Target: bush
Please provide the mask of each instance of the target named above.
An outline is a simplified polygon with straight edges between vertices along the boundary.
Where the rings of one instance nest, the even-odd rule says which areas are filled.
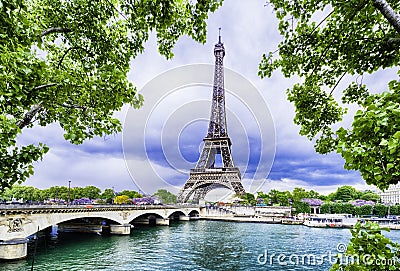
[[[383,217],[386,216],[388,209],[388,207],[382,204],[379,204],[379,203],[375,205],[373,209],[373,214],[379,216],[379,217]]]
[[[321,205],[320,209],[320,213],[323,214],[328,214],[332,213],[332,205],[334,204],[327,202],[329,203],[325,203]]]
[[[293,211],[293,214],[306,213],[310,213],[311,211],[311,209],[308,203],[300,201],[294,201],[292,205],[292,208],[295,208],[295,211]]]
[[[360,207],[361,213],[361,215],[371,215],[372,213],[372,206],[367,204],[365,205],[364,205]]]
[[[400,245],[391,241],[390,239],[381,234],[381,230],[390,231],[387,229],[380,229],[379,224],[368,222],[362,227],[359,221],[351,231],[352,237],[344,254],[339,254],[337,257],[337,261],[329,271],[346,271],[361,270],[365,271],[372,270],[370,271],[389,270],[400,270],[400,263],[398,260],[400,256]]]
[[[355,212],[354,205],[350,203],[346,203],[342,205],[342,212],[346,214],[353,214],[353,216]]]

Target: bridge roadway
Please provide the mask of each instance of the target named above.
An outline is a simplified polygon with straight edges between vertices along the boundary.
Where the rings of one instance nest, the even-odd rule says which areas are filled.
[[[95,220],[100,220],[107,221],[111,234],[130,234],[131,226],[132,223],[143,223],[148,224],[151,219],[158,225],[169,225],[172,219],[187,220],[199,216],[201,209],[197,206],[182,205],[178,206],[146,205],[139,206],[133,205],[72,205],[68,206],[64,205],[0,205],[0,259],[10,260],[23,258],[27,256],[27,249],[28,237],[40,231],[51,228],[54,225],[58,225],[62,224],[67,225],[68,221],[72,223],[78,219]]]

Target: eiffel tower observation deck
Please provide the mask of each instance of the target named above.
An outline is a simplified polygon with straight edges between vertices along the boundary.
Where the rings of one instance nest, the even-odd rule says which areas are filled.
[[[184,203],[190,201],[194,203],[198,203],[200,199],[204,199],[207,193],[214,189],[223,188],[227,188],[240,195],[245,193],[241,180],[241,174],[239,169],[234,166],[234,162],[231,153],[231,141],[228,135],[225,107],[224,72],[223,67],[223,59],[225,55],[225,49],[219,34],[219,42],[214,46],[215,63],[214,80],[212,100],[211,113],[207,135],[203,140],[204,144],[201,154],[195,168],[190,170],[190,175],[188,180],[178,195],[177,202]],[[219,155],[223,166],[218,166],[216,162]]]

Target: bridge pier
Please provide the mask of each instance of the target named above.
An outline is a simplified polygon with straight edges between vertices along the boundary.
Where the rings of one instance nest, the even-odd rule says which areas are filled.
[[[169,226],[170,226],[170,219],[166,218],[168,219],[158,218],[156,218],[156,225]]]
[[[27,253],[28,239],[26,238],[16,238],[18,239],[14,239],[6,241],[0,241],[0,260],[15,260],[22,259],[27,257]]]
[[[118,224],[111,224],[110,227],[110,232],[111,234],[124,235],[129,235],[131,230],[132,225],[130,224],[116,225]]]

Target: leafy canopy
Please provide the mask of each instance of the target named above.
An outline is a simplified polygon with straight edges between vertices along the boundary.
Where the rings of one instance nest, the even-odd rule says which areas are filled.
[[[380,229],[379,224],[368,222],[363,225],[361,225],[359,221],[351,231],[352,237],[344,253],[337,255],[337,262],[331,267],[331,271],[341,270],[345,271],[358,270],[371,270],[375,271],[380,270],[398,270],[400,266],[398,259],[400,255],[400,245],[393,242],[382,234],[382,231],[389,231],[389,229],[384,228]]]
[[[274,70],[280,69],[287,78],[296,75],[302,77],[302,82],[287,90],[288,100],[294,103],[296,110],[294,122],[301,126],[300,134],[316,141],[315,148],[319,153],[338,152],[345,160],[345,169],[359,170],[368,184],[372,184],[384,189],[400,180],[400,95],[400,83],[395,79],[389,82],[389,91],[383,92],[379,89],[369,89],[362,81],[364,75],[373,73],[380,69],[400,66],[400,2],[396,0],[347,1],[325,0],[320,1],[312,0],[270,0],[279,21],[279,29],[283,39],[279,46],[278,50],[264,55],[259,67],[260,77],[270,76]],[[356,105],[359,109],[350,128],[335,126],[347,112],[346,107],[351,104]],[[344,78],[353,82],[346,84],[340,81]]]
[[[172,194],[172,193],[165,189],[159,189],[152,195],[156,197],[157,197],[162,200],[163,203],[166,204],[175,204],[176,202],[176,195]]]
[[[127,77],[130,67],[130,61],[144,50],[144,45],[152,31],[156,33],[160,53],[169,58],[173,56],[172,49],[178,38],[183,35],[187,35],[199,42],[205,42],[206,28],[205,22],[209,13],[215,11],[223,1],[207,0],[198,1],[180,0],[142,0],[138,1],[122,0],[72,0],[68,1],[52,0],[0,0],[0,176],[0,191],[16,182],[21,183],[33,173],[32,162],[40,159],[49,150],[44,144],[19,146],[16,141],[23,128],[31,127],[35,124],[43,126],[56,122],[65,130],[64,138],[74,144],[79,144],[92,137],[115,133],[121,131],[121,123],[111,115],[126,103],[136,108],[142,104],[143,100]]]

